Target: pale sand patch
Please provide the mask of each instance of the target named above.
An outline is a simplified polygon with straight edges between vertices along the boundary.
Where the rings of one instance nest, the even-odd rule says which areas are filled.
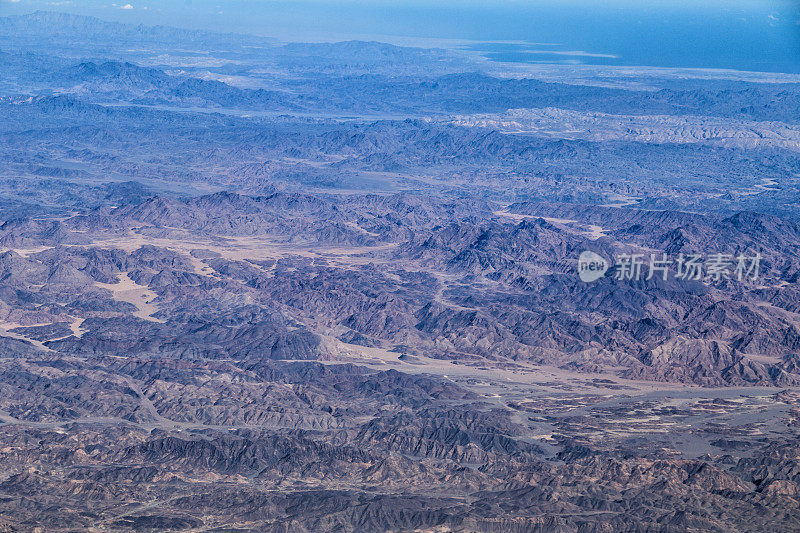
[[[592,240],[596,240],[607,235],[602,227],[597,225],[591,225],[591,224],[586,227],[588,227],[587,236]]]
[[[380,237],[380,235],[376,233],[372,232],[369,231],[363,228],[356,223],[354,222],[346,222],[345,225],[363,234],[368,235],[374,237]]]
[[[97,239],[92,242],[91,246],[105,246],[121,249],[129,253],[133,252],[145,245],[151,245],[173,251],[189,257],[197,274],[214,277],[218,277],[217,273],[201,260],[190,256],[193,249],[204,249],[219,253],[226,260],[275,260],[291,257],[301,257],[313,259],[325,259],[333,263],[348,264],[364,264],[377,261],[366,254],[390,250],[397,247],[399,243],[391,243],[374,246],[352,247],[333,247],[318,243],[299,244],[295,243],[277,243],[267,237],[241,236],[219,236],[217,240],[208,239],[186,232],[183,239],[144,236],[134,232],[123,236],[116,236],[112,239]]]
[[[750,359],[759,362],[767,364],[776,364],[781,362],[782,357],[778,356],[772,356],[756,354],[742,354],[746,359]]]
[[[540,218],[563,229],[570,230],[570,225],[575,225],[587,228],[578,232],[592,240],[596,240],[607,235],[604,228],[600,226],[591,224],[584,224],[576,220],[541,216],[512,213],[505,211],[495,211],[494,215],[504,217],[519,221],[532,218]]]
[[[537,217],[533,215],[528,215],[515,213],[511,213],[506,211],[494,211],[493,214],[497,216],[501,216],[515,220],[520,221],[524,220],[528,218],[544,218],[542,217]],[[553,220],[558,220],[556,219],[550,219]]]
[[[74,318],[73,322],[70,324],[70,328],[73,334],[76,338],[81,338],[86,331],[81,328],[82,325],[85,320],[84,318]]]
[[[49,250],[55,248],[52,246],[38,246],[40,247],[28,248],[4,248],[0,249],[0,253],[4,253],[10,251],[12,251],[23,257],[28,258],[30,255],[38,253]]]
[[[53,351],[47,347],[40,341],[32,339],[20,334],[10,331],[10,330],[21,327],[26,327],[45,326],[50,325],[50,323],[28,324],[22,324],[11,322],[0,322],[0,336],[7,337],[27,342],[47,351]]]
[[[140,285],[131,280],[127,272],[119,274],[118,283],[110,284],[95,282],[95,286],[111,291],[114,300],[130,303],[137,307],[137,311],[132,314],[141,319],[157,322],[164,323],[164,320],[151,316],[158,311],[158,307],[152,302],[157,298],[157,294],[151,290],[146,286]]]
[[[499,381],[506,381],[508,385],[520,385],[524,387],[533,387],[537,390],[561,394],[564,391],[552,387],[552,382],[565,383],[572,382],[574,389],[582,392],[609,395],[608,389],[590,384],[585,381],[591,378],[606,378],[612,380],[615,384],[630,387],[625,393],[638,394],[656,391],[677,391],[698,390],[700,387],[689,384],[643,381],[620,378],[612,372],[589,374],[546,365],[534,365],[516,361],[517,369],[494,368],[464,364],[454,364],[448,359],[435,359],[420,355],[414,355],[419,364],[407,364],[398,358],[402,353],[376,347],[368,347],[346,343],[336,339],[342,353],[366,366],[379,368],[384,365],[401,366],[404,372],[419,374],[432,374],[455,380],[473,379],[496,386]],[[493,392],[504,395],[503,391],[483,391],[484,397],[492,397]],[[460,383],[470,388],[473,384],[467,385]],[[322,361],[330,363],[335,361]]]
[[[12,332],[9,330],[22,327],[39,327],[53,325],[50,322],[44,323],[24,324],[12,322],[0,322],[0,336],[3,336],[20,340],[26,341],[46,350],[51,351],[40,341],[29,338],[27,336]],[[73,336],[80,339],[86,331],[81,327],[86,318],[71,317],[72,321],[69,326]],[[70,337],[67,336],[48,340],[60,340]]]
[[[88,331],[81,328],[81,326],[86,318],[81,318],[73,317],[73,319],[69,326],[72,333],[73,334],[48,340],[53,341],[63,340],[71,337],[80,338]]]
[[[205,276],[212,277],[218,279],[222,279],[218,272],[204,262],[203,260],[193,256],[189,253],[187,253],[188,258],[190,261],[194,270],[194,273],[201,276]],[[207,247],[203,249],[208,249]]]

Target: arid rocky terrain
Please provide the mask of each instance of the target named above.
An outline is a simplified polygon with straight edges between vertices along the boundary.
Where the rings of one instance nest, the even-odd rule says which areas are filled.
[[[122,25],[52,12],[1,20],[0,26],[0,531],[558,531],[568,532],[800,531],[800,87],[792,76],[607,68],[513,68],[458,50],[406,48],[371,42],[287,44],[255,37]],[[680,279],[674,262],[665,278],[645,265],[640,279],[625,279],[617,265],[592,284],[578,278],[578,257],[586,250],[614,262],[635,254],[673,258],[724,253],[732,262],[724,276]],[[758,255],[759,272],[736,276],[736,257]]]

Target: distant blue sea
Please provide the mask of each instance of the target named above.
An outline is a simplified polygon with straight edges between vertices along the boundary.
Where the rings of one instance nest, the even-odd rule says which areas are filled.
[[[489,36],[496,40],[518,40],[518,43],[479,43],[467,47],[481,52],[492,60],[525,63],[553,63],[715,68],[755,71],[800,73],[800,11],[798,2],[783,2],[775,3],[755,2],[747,6],[712,9],[703,7],[649,9],[585,10],[565,19],[562,12],[522,10],[514,16],[496,13],[497,18],[486,17],[481,31],[472,35]]]
[[[392,24],[387,27],[378,20],[373,20],[374,29],[384,28],[391,33],[433,37],[445,37],[483,41],[469,47],[494,60],[529,63],[562,63],[712,68],[758,71],[800,73],[800,1],[770,0],[706,0],[666,2],[659,0],[620,1],[565,0],[546,2],[509,2],[481,7],[450,9],[429,7],[413,9],[387,8]],[[509,44],[486,41],[518,41]]]

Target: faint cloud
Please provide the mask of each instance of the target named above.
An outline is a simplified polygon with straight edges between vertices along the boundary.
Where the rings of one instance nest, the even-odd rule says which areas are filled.
[[[130,10],[134,9],[134,6],[129,3],[128,3],[124,5],[112,4],[113,8],[114,7],[125,10]]]

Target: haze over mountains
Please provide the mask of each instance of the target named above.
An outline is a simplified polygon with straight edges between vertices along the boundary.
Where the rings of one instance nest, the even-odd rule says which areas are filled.
[[[126,531],[795,531],[800,523],[797,437],[800,417],[800,228],[799,81],[790,75],[600,67],[520,67],[488,62],[468,51],[401,47],[377,42],[284,43],[262,37],[110,23],[89,17],[42,12],[0,19],[0,465],[0,523],[5,530]],[[577,257],[587,249],[613,262],[628,254],[760,256],[758,277],[618,279],[614,269],[590,285],[578,278]]]

